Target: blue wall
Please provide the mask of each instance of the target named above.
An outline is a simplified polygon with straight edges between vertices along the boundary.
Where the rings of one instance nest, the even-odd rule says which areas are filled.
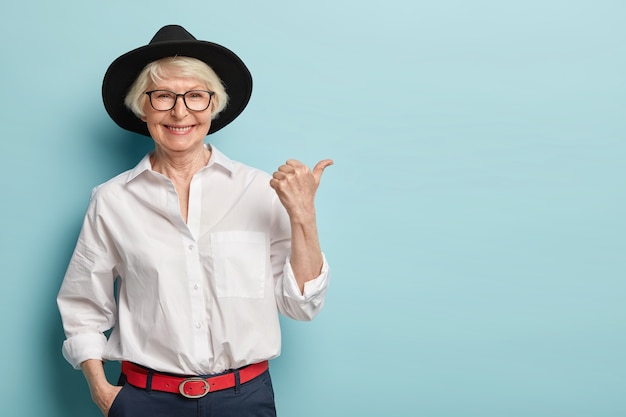
[[[330,156],[337,163],[325,172],[318,199],[322,243],[334,271],[326,309],[313,323],[284,322],[284,353],[272,366],[281,417],[343,416],[514,417],[602,417],[626,415],[625,209],[626,141],[626,2],[614,0],[493,0],[287,1],[81,1],[47,2],[40,0],[12,3],[3,9],[0,29],[1,141],[2,300],[3,416],[99,416],[80,372],[72,370],[59,353],[64,336],[54,300],[78,233],[91,188],[135,164],[151,145],[146,139],[120,130],[106,116],[100,98],[101,79],[109,63],[123,52],[144,44],[163,24],[180,23],[198,37],[226,45],[242,56],[255,77],[255,92],[247,111],[232,125],[210,138],[214,144],[234,159],[271,171],[291,156],[311,164]],[[116,377],[116,364],[107,366],[112,381]]]

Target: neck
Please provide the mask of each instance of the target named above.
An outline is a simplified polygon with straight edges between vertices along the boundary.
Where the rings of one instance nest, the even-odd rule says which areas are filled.
[[[153,170],[162,174],[174,181],[187,179],[190,181],[194,174],[202,168],[208,163],[211,153],[204,145],[191,152],[178,153],[174,152],[169,152],[158,147],[154,151],[150,158],[151,165]]]

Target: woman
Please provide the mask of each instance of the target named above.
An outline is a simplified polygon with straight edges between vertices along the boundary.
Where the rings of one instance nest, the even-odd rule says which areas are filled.
[[[275,416],[274,398],[267,362],[281,353],[278,312],[298,320],[311,320],[322,308],[328,283],[328,267],[320,249],[315,218],[314,197],[323,171],[332,161],[320,161],[312,171],[298,161],[289,160],[271,176],[227,158],[214,147],[204,143],[205,136],[224,127],[241,113],[249,101],[253,83],[248,69],[234,53],[214,43],[197,40],[180,26],[167,26],[159,30],[149,44],[124,54],[111,64],[103,81],[103,99],[108,113],[120,127],[152,137],[155,147],[136,167],[95,188],[75,250],[57,298],[67,338],[63,346],[63,356],[86,376],[93,399],[105,416]],[[112,385],[105,379],[103,360],[122,360],[121,387]]]

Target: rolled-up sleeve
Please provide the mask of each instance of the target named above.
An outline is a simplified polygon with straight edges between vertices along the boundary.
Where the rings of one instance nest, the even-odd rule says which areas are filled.
[[[63,344],[62,351],[65,358],[75,369],[79,369],[82,362],[88,359],[101,359],[107,340],[104,332],[112,328],[116,321],[116,305],[114,292],[115,270],[115,256],[113,246],[108,241],[105,231],[98,220],[96,201],[92,198],[78,241],[57,297],[57,303],[62,318],[66,339]]]
[[[282,300],[281,312],[287,316],[297,320],[312,320],[319,312],[323,308],[329,281],[329,268],[325,257],[323,254],[323,264],[320,275],[314,279],[306,282],[304,286],[304,292],[301,293],[290,263],[288,256],[283,269],[282,290],[278,288],[276,289],[282,293],[275,295]]]

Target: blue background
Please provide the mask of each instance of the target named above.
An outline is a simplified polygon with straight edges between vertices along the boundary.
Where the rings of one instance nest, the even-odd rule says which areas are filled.
[[[179,22],[198,38],[218,42],[237,52],[252,70],[256,87],[250,105],[237,121],[209,139],[230,157],[271,172],[292,156],[312,165],[329,156],[336,164],[325,171],[318,197],[318,217],[323,247],[332,266],[332,283],[325,310],[311,324],[283,320],[283,355],[271,363],[281,417],[342,416],[519,417],[538,416],[626,416],[625,208],[626,142],[626,3],[620,0],[503,0],[273,1],[77,1],[51,2],[26,0],[3,6],[0,51],[2,158],[0,166],[2,237],[2,416],[98,416],[81,373],[71,369],[60,354],[63,332],[54,300],[76,240],[92,187],[133,166],[151,147],[150,141],[115,127],[102,108],[100,90],[104,71],[118,55],[146,43],[161,25]],[[116,379],[116,364],[106,366],[111,380]]]

